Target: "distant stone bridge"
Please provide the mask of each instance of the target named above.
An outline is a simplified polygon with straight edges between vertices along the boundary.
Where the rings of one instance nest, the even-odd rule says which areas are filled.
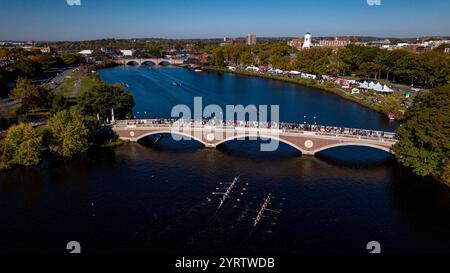
[[[262,127],[259,123],[242,121],[221,122],[206,120],[198,120],[175,122],[175,120],[159,119],[161,120],[127,120],[117,121],[111,126],[113,130],[121,139],[136,142],[143,138],[152,135],[173,134],[190,138],[202,143],[205,147],[214,148],[228,141],[244,138],[253,137],[276,140],[289,145],[296,149],[305,155],[313,155],[324,150],[336,147],[347,146],[360,146],[369,147],[385,151],[391,154],[391,146],[397,142],[394,133],[361,129],[333,127],[322,126],[318,125],[308,126],[285,123]]]
[[[172,65],[180,65],[185,64],[183,60],[176,59],[160,58],[122,58],[120,59],[116,59],[115,62],[124,65],[139,65],[137,66],[146,65],[161,65],[165,64]]]

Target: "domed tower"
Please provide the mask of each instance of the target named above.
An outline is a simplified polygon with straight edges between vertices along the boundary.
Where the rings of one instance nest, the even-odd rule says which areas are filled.
[[[301,46],[305,49],[307,49],[311,48],[312,44],[312,36],[309,32],[305,34],[303,46]]]

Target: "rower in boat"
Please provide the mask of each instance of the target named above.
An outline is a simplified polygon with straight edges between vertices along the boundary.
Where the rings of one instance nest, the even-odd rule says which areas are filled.
[[[233,182],[229,185],[225,191],[226,192],[213,192],[214,195],[222,195],[222,197],[219,204],[218,208],[219,210],[224,203],[229,197],[233,190],[237,185],[239,181],[239,176],[238,176],[234,178]]]
[[[273,211],[268,209],[269,204],[271,203],[272,197],[271,192],[264,200],[263,204],[261,205],[260,209],[257,213],[257,215],[254,221],[254,228],[259,223],[264,216],[264,213],[267,211]]]
[[[163,135],[159,135],[154,141],[154,144],[157,144],[163,137]]]

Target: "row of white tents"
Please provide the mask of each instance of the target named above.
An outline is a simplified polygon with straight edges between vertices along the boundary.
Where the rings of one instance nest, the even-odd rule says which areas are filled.
[[[287,72],[291,75],[296,76],[300,76],[301,78],[308,79],[316,79],[317,76],[313,74],[309,74],[293,70],[294,71],[291,71]]]
[[[359,84],[359,88],[364,89],[373,90],[377,92],[384,93],[393,93],[394,91],[386,85],[379,83],[379,82],[375,84],[376,83],[372,82],[368,83],[367,81],[364,82]]]
[[[268,73],[279,74],[288,74],[294,76],[300,76],[301,78],[308,79],[316,79],[317,76],[313,74],[309,74],[298,71],[293,70],[291,71],[284,71],[280,69],[271,68],[267,70]],[[250,71],[256,72],[260,72],[262,70],[261,69],[255,66],[248,66],[250,67],[246,67],[245,70]],[[237,69],[234,67],[229,66],[228,68],[232,70]]]
[[[392,93],[395,91],[386,85],[382,84],[379,82],[377,83],[364,81],[363,83],[359,83],[358,88],[353,88],[351,93],[359,93],[359,89],[373,90],[380,93]],[[315,79],[318,77],[313,74],[309,74],[294,70],[290,71],[284,71],[280,69],[271,68],[266,72],[276,74],[288,74],[294,76],[299,76],[305,79]],[[256,72],[260,72],[262,70],[258,67],[254,66],[249,66],[244,69],[250,71]],[[356,80],[346,80],[349,85],[341,86],[344,88],[350,88],[350,84],[353,85],[357,84]],[[233,70],[237,68],[233,66],[228,66],[228,69]],[[336,83],[341,84],[337,80]]]

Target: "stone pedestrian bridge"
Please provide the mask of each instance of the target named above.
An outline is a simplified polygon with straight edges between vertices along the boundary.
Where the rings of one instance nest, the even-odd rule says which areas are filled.
[[[335,127],[328,126],[285,123],[273,124],[269,123],[238,121],[192,120],[152,119],[144,119],[140,120],[123,120],[115,121],[111,124],[111,128],[120,139],[135,142],[152,135],[158,136],[164,134],[172,134],[179,137],[184,137],[198,141],[208,148],[214,148],[228,141],[245,138],[256,138],[276,140],[291,146],[305,155],[313,155],[321,151],[335,147],[348,146],[362,146],[369,147],[385,151],[391,153],[391,148],[397,141],[394,133],[362,129]]]
[[[150,66],[155,65],[165,65],[163,64],[170,65],[180,65],[184,64],[184,61],[179,59],[158,58],[122,58],[120,59],[116,59],[115,62],[124,65],[132,65],[141,66],[146,65]]]

